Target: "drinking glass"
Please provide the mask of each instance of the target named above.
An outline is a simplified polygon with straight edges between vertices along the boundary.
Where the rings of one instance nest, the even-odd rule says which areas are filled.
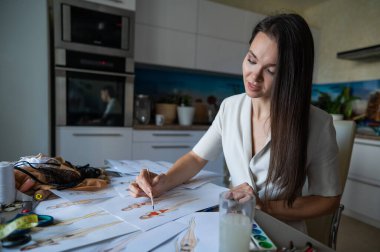
[[[239,252],[245,252],[249,251],[250,237],[251,232],[252,228],[252,223],[254,215],[255,203],[255,197],[251,198],[243,202],[232,199],[230,192],[224,192],[220,194],[219,203],[219,226],[219,251],[222,252],[234,251]]]

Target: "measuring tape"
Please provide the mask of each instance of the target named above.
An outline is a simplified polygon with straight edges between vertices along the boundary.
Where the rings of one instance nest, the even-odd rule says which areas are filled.
[[[0,225],[0,240],[3,239],[9,235],[16,230],[28,229],[34,227],[38,225],[38,216],[35,214],[27,214],[29,215],[24,215],[15,219],[9,223],[8,224]]]

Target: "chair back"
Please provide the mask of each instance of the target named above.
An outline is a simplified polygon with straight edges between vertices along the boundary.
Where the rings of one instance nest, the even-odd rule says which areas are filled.
[[[339,149],[339,173],[341,185],[342,192],[343,192],[347,178],[348,173],[350,165],[351,157],[353,146],[355,134],[355,122],[346,120],[337,120],[333,121],[336,132],[336,136],[337,142]]]
[[[339,150],[338,156],[339,162],[339,177],[341,186],[341,190],[343,194],[343,191],[345,186],[350,165],[351,157],[353,146],[355,134],[355,121],[337,120],[333,121],[336,132],[336,138]],[[310,236],[319,241],[335,249],[336,243],[337,228],[339,227],[340,214],[343,209],[342,205],[335,213],[311,219],[306,221],[307,229]],[[333,229],[335,233],[331,233]],[[333,241],[331,237],[334,237]]]

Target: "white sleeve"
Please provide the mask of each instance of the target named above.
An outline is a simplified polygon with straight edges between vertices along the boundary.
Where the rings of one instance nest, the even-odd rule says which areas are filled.
[[[225,103],[226,102],[222,102],[219,110],[212,124],[207,131],[193,148],[193,152],[194,152],[203,159],[211,161],[216,159],[223,150],[222,143],[222,126]]]
[[[310,195],[331,196],[336,196],[342,194],[339,179],[339,171],[338,146],[336,140],[336,132],[331,118],[329,118],[328,122],[322,125],[319,129],[318,140],[314,143],[308,143],[314,145],[312,149],[312,158],[308,170],[308,177],[309,193]]]

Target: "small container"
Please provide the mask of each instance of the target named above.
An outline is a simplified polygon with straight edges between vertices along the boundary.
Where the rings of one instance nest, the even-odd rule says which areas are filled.
[[[136,96],[135,103],[135,117],[138,123],[141,124],[149,124],[150,120],[151,112],[151,102],[148,95],[140,94]]]

